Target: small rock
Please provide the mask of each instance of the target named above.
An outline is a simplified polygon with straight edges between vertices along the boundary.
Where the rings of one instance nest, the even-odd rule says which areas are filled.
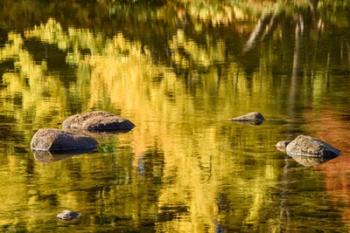
[[[287,145],[286,150],[287,154],[290,156],[305,156],[323,158],[333,158],[339,155],[340,151],[337,149],[319,139],[310,136],[300,135],[297,137]]]
[[[48,128],[39,129],[34,135],[31,141],[31,149],[35,151],[49,151],[55,153],[69,152],[78,151],[87,151],[96,149],[97,145],[97,141],[91,137],[81,133],[73,131],[68,131],[56,129]]]
[[[262,124],[264,120],[264,118],[262,114],[258,112],[252,112],[241,116],[230,119],[233,121],[244,122],[257,125]]]
[[[69,221],[77,218],[81,215],[77,212],[76,212],[69,210],[65,210],[61,212],[62,213],[57,214],[57,218],[62,220]]]
[[[283,141],[279,141],[276,145],[276,149],[282,152],[285,152],[286,150],[287,145],[292,141],[289,140],[281,140]]]
[[[73,115],[67,118],[62,124],[64,129],[79,129],[93,131],[128,131],[134,128],[135,125],[130,121],[114,114],[102,111],[95,111],[79,114]]]

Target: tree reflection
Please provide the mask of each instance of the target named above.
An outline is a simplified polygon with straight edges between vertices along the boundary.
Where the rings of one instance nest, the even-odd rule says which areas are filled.
[[[308,120],[308,109],[319,109],[327,99],[341,111],[348,106],[346,84],[339,85],[349,69],[350,62],[348,5],[321,1],[286,3],[280,1],[264,3],[241,1],[229,1],[218,4],[213,1],[169,1],[162,4],[136,5],[105,1],[92,2],[32,1],[4,2],[7,10],[0,17],[11,17],[3,27],[10,32],[0,38],[0,71],[1,75],[0,104],[3,114],[3,147],[8,150],[0,161],[8,168],[2,171],[1,183],[5,188],[10,182],[10,187],[1,193],[3,215],[0,220],[13,227],[46,230],[42,223],[53,224],[48,222],[52,209],[68,206],[89,214],[83,225],[90,231],[110,231],[122,225],[119,230],[185,232],[241,231],[254,232],[302,231],[298,226],[312,224],[323,212],[315,207],[324,205],[336,216],[322,192],[303,197],[307,189],[321,190],[323,183],[313,180],[323,180],[311,170],[295,168],[292,162],[283,160],[271,149],[276,142],[300,131],[313,132],[323,127],[307,128],[303,122]],[[20,150],[18,144],[28,144],[33,131],[42,126],[56,127],[68,114],[100,108],[116,112],[132,119],[138,125],[131,134],[101,137],[101,151],[96,156],[84,155],[53,163],[46,166],[34,162],[31,158],[17,155],[28,155],[25,149]],[[258,128],[229,124],[225,119],[254,109],[277,118]],[[342,224],[330,220],[315,227],[328,229],[337,224],[342,230]],[[18,208],[22,214],[17,222],[11,217]],[[312,217],[299,219],[306,212]],[[325,178],[328,185],[334,180]],[[345,128],[343,138],[349,130]],[[332,5],[337,11],[330,11]],[[305,202],[308,206],[299,206]]]

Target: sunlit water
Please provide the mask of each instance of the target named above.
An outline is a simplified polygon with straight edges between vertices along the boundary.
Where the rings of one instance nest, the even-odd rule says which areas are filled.
[[[350,232],[350,108],[350,10],[346,3],[333,6],[321,1],[314,13],[308,4],[281,6],[267,6],[238,4],[217,6],[189,4],[184,7],[180,4],[138,4],[134,6],[119,4],[60,4],[61,1],[46,3],[40,1],[4,2],[0,33],[0,232],[301,232]],[[70,115],[91,110],[104,110],[119,114],[135,123],[136,127],[131,132],[119,134],[94,134],[100,145],[97,152],[78,155],[32,154],[29,141],[37,129],[45,127],[60,128],[63,120]],[[322,164],[312,161],[296,161],[275,149],[275,144],[280,140],[292,139],[299,134],[307,134],[321,138],[343,151],[340,157]],[[267,119],[261,126],[243,125],[227,120],[250,111],[260,111]],[[66,208],[81,213],[80,219],[69,222],[57,220],[55,215]],[[263,15],[269,7],[272,14]]]

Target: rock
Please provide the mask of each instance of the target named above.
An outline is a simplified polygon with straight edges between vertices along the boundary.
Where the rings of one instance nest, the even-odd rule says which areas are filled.
[[[285,152],[286,150],[287,145],[292,141],[289,140],[281,140],[283,141],[279,141],[276,145],[276,149],[282,152]]]
[[[81,215],[77,212],[76,212],[69,210],[65,210],[61,212],[62,213],[57,214],[57,218],[59,219],[68,221],[73,220],[79,217]]]
[[[95,111],[79,114],[73,115],[67,118],[63,123],[63,129],[79,129],[93,131],[128,131],[134,128],[134,124],[130,121],[114,114],[102,111]]]
[[[253,124],[258,125],[262,124],[264,120],[264,118],[262,114],[257,112],[252,112],[241,116],[230,119],[233,121],[237,121],[240,122]]]
[[[300,135],[297,137],[287,145],[286,150],[287,154],[290,156],[304,156],[322,158],[333,158],[339,155],[340,151],[339,150],[334,148],[330,145],[326,143],[319,139],[310,136]]]
[[[34,135],[31,141],[31,146],[32,150],[37,151],[49,151],[55,153],[69,152],[80,151],[88,151],[96,149],[97,145],[97,141],[91,137],[81,133],[73,131],[69,131],[49,128],[45,128],[43,129],[39,129]]]

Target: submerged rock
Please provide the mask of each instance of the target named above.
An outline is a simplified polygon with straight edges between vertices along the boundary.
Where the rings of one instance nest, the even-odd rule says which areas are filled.
[[[77,212],[76,212],[69,210],[65,210],[61,212],[62,213],[57,214],[57,218],[59,219],[68,221],[73,220],[79,217],[81,215]]]
[[[39,129],[34,135],[31,141],[31,149],[35,151],[49,151],[55,153],[69,152],[78,151],[88,151],[96,149],[97,145],[97,141],[91,137],[81,133],[73,131],[69,131],[49,128],[45,128],[43,129]]]
[[[134,128],[135,125],[130,121],[114,114],[102,111],[95,111],[79,114],[73,115],[67,118],[62,124],[64,129],[79,129],[93,131],[128,131]]]
[[[286,150],[287,154],[292,157],[297,156],[304,156],[320,158],[333,158],[339,155],[340,151],[337,149],[319,139],[310,136],[300,135],[297,137],[287,145]]]
[[[285,152],[286,150],[287,145],[292,141],[289,140],[281,140],[283,141],[279,141],[276,145],[276,149],[282,152]]]
[[[230,119],[233,121],[235,121],[239,122],[252,124],[259,125],[263,123],[264,119],[263,115],[261,113],[257,112],[251,112],[244,115]]]

